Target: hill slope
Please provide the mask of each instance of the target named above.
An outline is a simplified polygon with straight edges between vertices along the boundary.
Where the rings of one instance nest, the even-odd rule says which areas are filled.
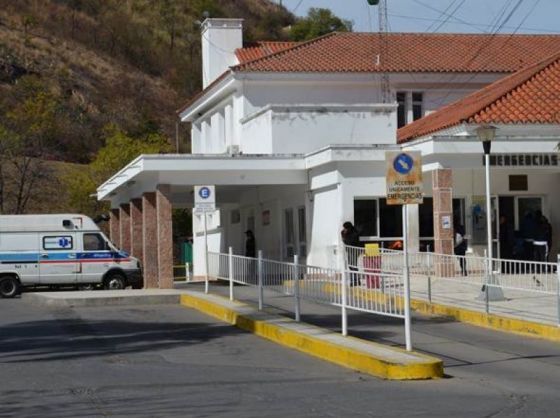
[[[19,135],[28,135],[29,126],[34,123],[48,129],[35,134],[46,139],[40,148],[44,158],[87,163],[103,144],[103,128],[110,122],[134,136],[159,132],[171,138],[175,133],[174,109],[200,88],[200,43],[198,22],[205,11],[214,17],[243,17],[246,21],[246,39],[280,39],[282,28],[294,21],[293,15],[267,0],[106,0],[0,0],[0,125]],[[27,104],[39,102],[43,105],[31,116]]]

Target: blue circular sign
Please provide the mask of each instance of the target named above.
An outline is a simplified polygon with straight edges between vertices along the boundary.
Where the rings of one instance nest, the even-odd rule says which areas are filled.
[[[207,187],[202,187],[199,191],[199,193],[200,197],[204,199],[208,199],[210,197],[211,193],[209,188]]]
[[[393,164],[393,169],[400,174],[406,175],[413,169],[414,162],[411,156],[405,153],[401,153],[394,159]]]

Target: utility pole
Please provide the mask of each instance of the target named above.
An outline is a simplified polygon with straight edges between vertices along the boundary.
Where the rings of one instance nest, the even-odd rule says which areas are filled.
[[[380,43],[380,52],[378,56],[377,65],[383,66],[387,63],[388,49],[388,40],[387,38],[388,28],[387,5],[386,0],[367,0],[369,5],[374,6],[378,6],[378,20]],[[388,75],[387,68],[380,73],[381,83],[381,91],[382,103],[388,103],[391,101],[390,84],[389,73]]]

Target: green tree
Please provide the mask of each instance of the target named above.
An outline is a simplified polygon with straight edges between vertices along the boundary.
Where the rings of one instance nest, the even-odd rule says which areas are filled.
[[[332,13],[329,9],[319,8],[310,8],[306,17],[297,20],[295,24],[292,27],[290,33],[290,38],[295,41],[306,41],[335,31],[344,32],[348,32],[352,31],[352,22],[341,19]]]
[[[106,204],[97,201],[94,195],[97,187],[135,158],[143,154],[154,154],[168,152],[172,150],[166,137],[160,134],[151,133],[137,138],[131,137],[114,125],[110,125],[105,130],[106,141],[105,146],[101,148],[94,160],[86,168],[70,169],[66,175],[64,180],[69,192],[69,205],[75,210],[91,216],[97,215],[107,210]]]

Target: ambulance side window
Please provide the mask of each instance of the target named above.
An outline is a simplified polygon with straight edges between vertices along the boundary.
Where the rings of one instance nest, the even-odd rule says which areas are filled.
[[[108,250],[107,244],[104,238],[100,234],[94,233],[85,233],[83,236],[84,251],[103,251]]]

